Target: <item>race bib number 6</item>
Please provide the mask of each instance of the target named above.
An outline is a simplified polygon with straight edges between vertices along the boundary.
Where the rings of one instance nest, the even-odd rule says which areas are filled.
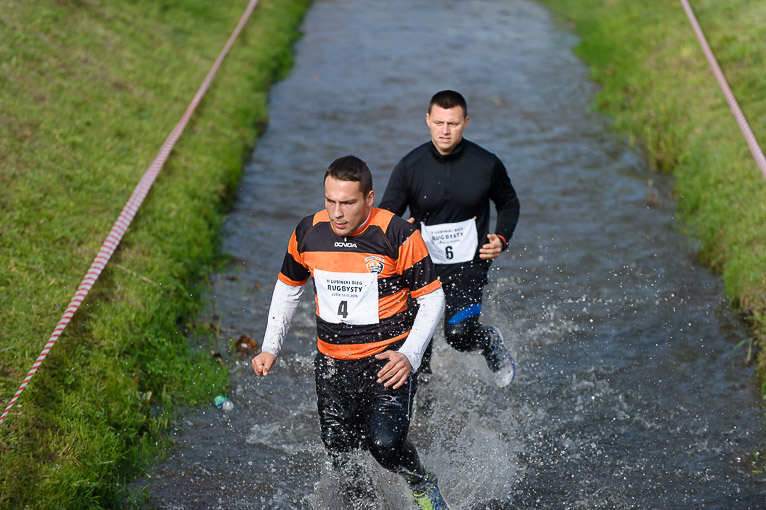
[[[474,218],[460,222],[427,226],[421,222],[421,230],[422,236],[427,246],[433,262],[439,264],[451,264],[472,261],[478,247],[478,241],[476,224]]]
[[[316,285],[318,314],[325,321],[336,324],[340,323],[358,325],[379,324],[379,312],[377,274],[371,273],[344,273],[332,272],[314,269],[314,280]]]

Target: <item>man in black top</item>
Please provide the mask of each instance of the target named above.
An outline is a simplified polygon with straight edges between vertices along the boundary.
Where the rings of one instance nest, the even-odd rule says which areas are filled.
[[[520,205],[506,169],[498,157],[476,144],[463,138],[462,134],[469,121],[466,102],[462,95],[452,90],[445,90],[435,94],[430,101],[426,120],[432,140],[417,147],[401,159],[394,169],[379,207],[401,215],[409,208],[412,222],[419,225],[442,283],[446,298],[445,337],[449,345],[460,351],[481,350],[489,367],[495,374],[498,385],[505,386],[511,383],[516,372],[513,358],[505,346],[501,332],[494,326],[482,326],[479,321],[483,288],[486,284],[490,265],[507,247],[518,221]],[[489,233],[490,199],[497,209],[497,223],[494,233]],[[424,375],[430,372],[430,343],[419,372]]]

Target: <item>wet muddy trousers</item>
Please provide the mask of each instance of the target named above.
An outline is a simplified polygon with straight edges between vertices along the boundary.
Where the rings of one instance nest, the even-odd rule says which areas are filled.
[[[452,275],[442,281],[446,304],[444,323],[445,340],[451,347],[461,352],[466,352],[480,350],[484,353],[490,346],[489,340],[479,320],[482,304],[483,289],[487,282],[487,276],[485,272],[472,268],[470,273]],[[430,363],[433,344],[433,340],[428,346],[424,354],[419,372],[424,373],[431,373]]]
[[[339,360],[317,353],[315,361],[315,374],[318,409],[322,440],[337,470],[343,472],[350,452],[367,449],[379,464],[390,471],[402,475],[412,487],[424,482],[427,472],[421,464],[416,450],[407,438],[413,401],[417,384],[411,375],[406,383],[396,390],[377,382],[377,374],[387,361],[368,358],[357,360]]]

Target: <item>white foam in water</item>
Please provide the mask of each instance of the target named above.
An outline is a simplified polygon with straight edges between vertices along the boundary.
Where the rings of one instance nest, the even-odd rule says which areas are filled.
[[[410,430],[410,440],[414,443],[425,466],[438,476],[441,489],[453,509],[468,508],[483,508],[487,505],[508,503],[513,486],[523,474],[518,459],[521,443],[518,439],[519,408],[514,403],[513,386],[501,389],[495,386],[483,357],[475,353],[459,353],[447,346],[442,336],[438,332],[433,361],[434,374],[430,383],[419,390],[419,399],[430,398],[434,408],[430,414],[421,409],[420,399]],[[400,476],[390,473],[378,465],[366,451],[359,455],[358,461],[372,481],[376,495],[374,503],[352,507],[354,509],[396,510],[413,508],[410,489]],[[315,485],[315,493],[303,499],[314,509],[338,508],[338,488],[342,481],[326,461],[319,480]]]
[[[246,440],[247,444],[260,444],[270,446],[273,444],[280,444],[283,434],[281,433],[282,425],[278,423],[266,423],[264,424],[256,424],[252,426]]]
[[[325,510],[330,508],[340,510],[398,510],[411,507],[412,503],[411,493],[406,485],[399,476],[384,470],[365,452],[360,452],[353,456],[354,467],[359,470],[339,473],[333,469],[329,460],[324,461],[319,480],[314,486],[314,493],[305,497],[304,501],[314,510]],[[364,497],[351,501],[343,496],[343,488],[351,484],[367,490]]]
[[[517,457],[521,443],[517,438],[518,409],[514,405],[513,391],[516,383],[504,388],[497,388],[483,357],[477,353],[461,353],[447,346],[442,335],[437,333],[432,364],[434,373],[428,385],[420,389],[419,399],[431,398],[432,413],[417,412],[411,431],[411,438],[418,448],[424,464],[439,476],[441,490],[449,502],[459,508],[479,508],[492,502],[507,502],[513,486],[522,474]]]
[[[458,496],[462,505],[470,506],[491,501],[505,501],[521,471],[518,466],[518,444],[511,439],[515,434],[510,420],[505,422],[500,430],[505,429],[501,434],[495,426],[487,426],[485,421],[494,421],[490,415],[479,416],[474,414],[464,425],[452,441],[437,442],[426,453],[426,458],[435,466],[439,466],[441,470],[441,487],[448,499],[451,494],[454,501]],[[511,414],[506,412],[507,418]]]

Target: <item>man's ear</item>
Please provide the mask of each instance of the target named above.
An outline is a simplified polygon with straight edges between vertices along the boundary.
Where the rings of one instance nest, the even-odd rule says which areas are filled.
[[[368,194],[366,198],[366,202],[367,206],[371,207],[374,202],[375,195],[374,190],[371,190]]]

